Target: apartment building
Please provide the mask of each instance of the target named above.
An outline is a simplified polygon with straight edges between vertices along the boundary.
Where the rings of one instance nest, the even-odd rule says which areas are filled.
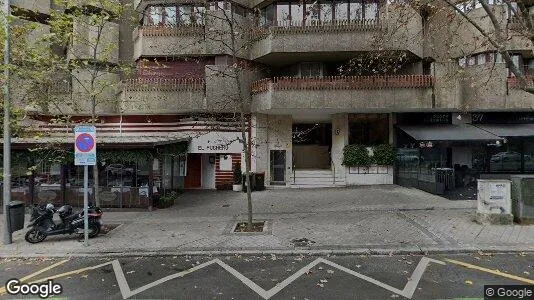
[[[144,162],[101,163],[100,179],[103,197],[113,206],[144,206],[154,191],[181,188],[227,188],[232,182],[232,169],[243,165],[240,125],[237,116],[246,111],[247,145],[251,150],[251,170],[265,173],[265,184],[299,187],[315,187],[398,183],[440,194],[451,193],[456,197],[470,196],[475,178],[506,177],[513,173],[534,173],[534,96],[522,90],[499,54],[457,11],[419,2],[372,0],[322,1],[206,1],[134,0],[130,14],[136,22],[122,20],[111,26],[109,41],[117,40],[117,52],[111,63],[130,63],[136,66],[134,73],[109,75],[121,85],[112,85],[106,101],[97,106],[99,147],[137,156],[147,150],[163,154],[155,159],[148,155]],[[510,52],[518,66],[524,69],[530,81],[534,63],[533,43],[518,34],[513,34],[514,13],[499,1],[489,1],[503,25],[510,29]],[[397,149],[396,164],[351,164],[344,163],[344,150],[347,145],[377,146],[392,143]],[[58,111],[38,111],[33,118],[51,134],[34,141],[21,138],[14,144],[21,149],[64,135],[65,125],[51,125],[50,118]],[[43,169],[43,183],[51,178],[66,191],[76,170],[56,164]],[[484,16],[483,8],[475,1],[463,1],[457,6],[469,16]],[[91,114],[81,97],[75,97],[77,109],[69,112],[74,120],[82,120]],[[17,5],[46,14],[51,7],[30,6],[30,1],[13,1]],[[69,88],[72,96],[77,85],[71,84]],[[43,198],[54,196],[43,189]],[[488,29],[493,25],[481,17]]]

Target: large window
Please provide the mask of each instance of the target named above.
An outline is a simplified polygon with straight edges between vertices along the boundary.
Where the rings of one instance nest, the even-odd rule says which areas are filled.
[[[345,20],[378,20],[379,0],[356,0],[326,1],[308,1],[306,2],[300,1],[280,2],[274,3],[262,9],[260,23],[262,25],[271,25],[276,22],[278,26],[299,26],[305,24],[313,24],[318,21]]]
[[[349,117],[349,143],[352,144],[374,145],[381,144],[389,143],[389,121],[388,114],[351,114]]]
[[[145,11],[143,21],[143,25],[148,26],[173,26],[180,25],[203,24],[205,9],[213,10],[212,11],[224,9],[225,10],[231,10],[233,14],[246,17],[248,10],[244,7],[237,4],[226,1],[217,1],[215,2],[211,2],[207,5],[203,4],[193,4],[195,3],[187,4],[171,5],[149,6]]]

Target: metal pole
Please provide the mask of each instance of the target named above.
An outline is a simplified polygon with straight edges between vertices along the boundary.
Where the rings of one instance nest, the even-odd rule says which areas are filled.
[[[4,75],[4,97],[3,101],[4,117],[4,126],[3,157],[3,184],[4,228],[3,241],[4,245],[12,244],[12,235],[9,229],[8,214],[8,206],[11,199],[11,160],[10,153],[11,149],[10,124],[10,111],[9,100],[10,96],[9,83],[10,72],[9,68],[10,60],[10,29],[8,17],[10,14],[10,0],[4,0],[4,5],[5,37],[4,60],[4,68],[5,66]]]
[[[84,246],[88,246],[88,165],[84,165]]]

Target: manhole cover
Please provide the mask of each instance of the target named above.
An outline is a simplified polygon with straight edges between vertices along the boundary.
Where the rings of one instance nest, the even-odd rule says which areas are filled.
[[[108,234],[113,230],[123,224],[106,224],[101,227],[101,231],[100,234]]]
[[[315,243],[315,241],[310,240],[306,238],[296,238],[292,240],[291,239],[291,244],[292,243],[297,247],[303,247],[310,246],[310,245]]]

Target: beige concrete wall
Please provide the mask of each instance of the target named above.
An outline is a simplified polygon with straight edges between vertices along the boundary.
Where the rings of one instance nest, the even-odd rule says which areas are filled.
[[[83,16],[76,19],[73,25],[73,36],[72,45],[69,49],[68,54],[68,59],[92,59],[94,56],[94,52],[96,48],[96,56],[98,60],[114,63],[118,63],[119,51],[119,26],[117,23],[107,22],[102,26],[92,26],[88,17]]]
[[[50,1],[48,0],[11,0],[11,5],[17,7],[24,9],[41,13],[45,14],[49,14],[50,12]]]
[[[176,90],[160,88],[156,86],[148,86],[139,90],[123,90],[120,100],[120,109],[122,114],[172,114],[199,111],[205,109],[203,91],[198,89],[182,90]]]
[[[332,163],[335,170],[335,177],[341,179],[345,178],[345,168],[342,164],[343,158],[343,149],[348,143],[349,134],[348,119],[348,114],[334,114],[332,117],[332,144],[331,153]]]
[[[96,73],[96,78],[93,89],[90,83],[93,70],[87,69],[77,69],[72,72],[72,89],[70,95],[59,95],[56,100],[49,104],[48,108],[51,113],[66,114],[91,115],[93,104],[91,93],[96,94],[95,99],[96,104],[95,108],[96,114],[116,114],[118,111],[118,103],[117,98],[119,89],[118,85],[119,81],[119,77],[116,73],[102,72]]]
[[[434,91],[435,97],[435,109],[450,110],[462,109],[461,104],[462,102],[461,71],[458,64],[454,62],[436,62],[432,64],[431,69],[432,73],[435,77]]]
[[[142,30],[134,30],[134,42],[133,59],[137,60],[141,57],[185,55],[196,55],[206,54],[205,42],[203,33],[184,29],[182,32],[180,28],[178,28],[176,33],[161,36],[144,34]],[[200,28],[202,32],[204,30]]]
[[[253,131],[252,138],[254,142],[253,167],[259,172],[265,172],[266,176],[266,184],[270,183],[271,174],[270,167],[270,150],[286,150],[286,172],[285,177],[286,183],[290,184],[290,176],[292,176],[292,117],[288,115],[275,115],[255,114],[253,117]]]
[[[331,109],[349,112],[355,110],[363,112],[370,111],[409,111],[421,109],[432,109],[432,88],[385,88],[383,89],[341,90],[341,89],[332,90],[328,89],[318,90],[270,90],[266,92],[253,95],[252,111],[257,112],[268,111],[274,109],[288,109],[296,111],[303,109],[311,109],[319,111]]]

